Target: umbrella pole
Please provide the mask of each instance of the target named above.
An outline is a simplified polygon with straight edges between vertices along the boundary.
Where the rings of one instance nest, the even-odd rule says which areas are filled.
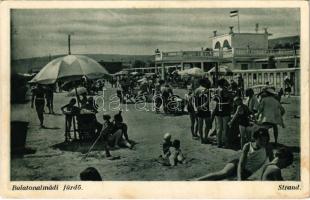
[[[219,62],[217,62],[215,68],[215,81],[216,79],[215,87],[218,87],[219,71]]]
[[[95,145],[98,141],[102,134],[102,132],[101,132],[95,141],[89,149],[85,156],[81,158],[83,159],[87,158],[87,157],[94,147]]]
[[[80,109],[80,101],[78,96],[76,84],[75,87],[75,91],[77,99],[78,106]]]

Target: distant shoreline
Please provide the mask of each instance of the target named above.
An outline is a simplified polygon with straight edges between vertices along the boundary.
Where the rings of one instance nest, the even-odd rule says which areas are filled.
[[[40,69],[44,67],[47,63],[56,58],[61,57],[66,55],[64,54],[62,55],[55,55],[39,57],[25,58],[18,59],[12,60],[11,64],[11,68],[12,72],[21,73],[27,73],[32,70],[35,69]],[[112,54],[74,54],[77,55],[84,55],[89,57],[97,61],[98,62],[102,61],[105,62],[117,62],[128,63],[132,63],[136,60],[138,60],[146,62],[154,61],[155,60],[154,55],[132,55]]]

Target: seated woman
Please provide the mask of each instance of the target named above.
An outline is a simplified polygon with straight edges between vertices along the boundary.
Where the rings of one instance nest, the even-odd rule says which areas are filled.
[[[255,141],[253,142],[246,143],[243,148],[241,156],[237,159],[233,159],[232,161],[228,162],[222,170],[208,174],[197,179],[195,179],[199,181],[206,180],[222,180],[237,175],[238,180],[245,180],[249,177],[266,163],[269,157],[269,161],[273,160],[273,154],[271,149],[269,146],[269,135],[267,129],[261,128],[254,132],[253,137]]]
[[[129,148],[130,148],[134,147],[130,144],[129,139],[127,132],[128,128],[126,124],[124,122],[123,124],[123,119],[121,115],[121,110],[119,113],[114,116],[114,128],[113,132],[109,138],[109,141],[111,145],[117,148],[119,148],[119,146],[125,146]]]
[[[79,101],[81,104],[81,106],[82,108],[86,106],[87,102],[87,95],[88,94],[84,93],[82,94],[82,98],[79,97],[81,96],[77,96]]]
[[[87,100],[87,101],[83,108],[84,108],[94,113],[98,113],[95,102],[93,97],[89,97]]]

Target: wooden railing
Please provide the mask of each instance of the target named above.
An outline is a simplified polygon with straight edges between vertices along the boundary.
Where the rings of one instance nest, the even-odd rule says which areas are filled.
[[[279,56],[296,56],[300,55],[300,51],[298,50],[284,49],[255,49],[245,48],[247,49],[241,48],[235,48],[231,49],[218,50],[198,51],[186,51],[164,52],[160,52],[155,54],[155,61],[161,61],[167,59],[172,59],[205,58],[221,58],[242,57],[247,57],[260,58],[272,56],[278,57]]]
[[[233,56],[238,57],[258,57],[281,56],[293,56],[298,55],[300,54],[299,50],[295,50],[279,49],[242,49],[236,48],[234,49],[233,50]]]

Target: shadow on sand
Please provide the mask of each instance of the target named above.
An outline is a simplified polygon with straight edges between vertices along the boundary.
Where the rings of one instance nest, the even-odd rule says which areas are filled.
[[[31,154],[35,154],[36,152],[36,150],[32,148],[24,147],[26,148],[11,149],[11,158],[21,158],[25,156],[26,155]]]
[[[49,115],[61,116],[64,114],[58,113],[53,113]]]
[[[62,128],[56,127],[48,127],[44,126],[43,128],[42,126],[42,129],[46,129],[57,130]]]
[[[63,142],[56,144],[50,147],[64,151],[79,152],[84,154],[88,152],[92,145],[93,145],[94,141],[84,141],[74,140],[70,142]],[[95,151],[104,151],[104,144],[101,142],[103,141],[98,141],[92,150]],[[138,143],[130,139],[130,143],[134,146]],[[113,147],[108,149],[112,150],[116,150]],[[125,148],[127,147],[123,147],[121,148]]]

